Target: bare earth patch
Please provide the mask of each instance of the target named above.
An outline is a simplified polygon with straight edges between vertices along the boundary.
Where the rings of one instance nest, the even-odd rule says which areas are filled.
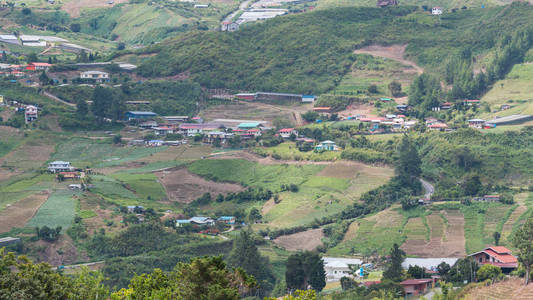
[[[431,237],[429,243],[423,239],[409,239],[400,247],[409,255],[414,255],[421,258],[442,257],[463,257],[465,253],[464,224],[464,216],[458,211],[447,211],[443,213],[448,221],[448,226],[446,226],[439,214],[434,213],[426,217],[431,230]]]
[[[66,234],[62,234],[56,242],[52,243],[46,242],[41,240],[37,242],[37,245],[44,247],[44,250],[38,253],[38,258],[40,262],[47,262],[53,266],[68,265],[73,264],[79,261],[87,260],[89,258],[83,253],[79,253],[77,248],[71,238]]]
[[[21,228],[25,226],[28,221],[32,218],[42,204],[47,200],[48,196],[48,192],[43,192],[38,194],[32,195],[17,202],[0,212],[0,233],[9,232],[13,228]]]
[[[118,4],[123,3],[127,3],[129,0],[114,0],[112,4],[109,4],[109,0],[71,0],[66,3],[62,5],[61,9],[67,12],[70,16],[74,18],[79,17],[82,9],[89,8],[111,7]]]
[[[281,236],[275,239],[274,243],[290,251],[306,250],[309,251],[315,250],[318,246],[322,245],[321,238],[324,236],[321,227],[316,229],[311,229],[306,231],[293,234],[289,235]]]
[[[347,230],[343,239],[343,242],[345,242],[356,238],[357,234],[357,230],[359,229],[359,221],[355,221],[349,225],[348,230]]]
[[[165,190],[170,201],[175,201],[181,203],[190,203],[205,193],[208,192],[214,195],[240,191],[244,189],[243,187],[237,184],[227,183],[221,183],[207,180],[201,177],[191,173],[185,168],[180,168],[171,170],[158,172],[154,173],[159,179]]]
[[[338,115],[341,117],[348,117],[356,115],[360,115],[368,117],[369,117],[373,116],[372,111],[374,108],[374,106],[369,104],[353,103],[352,103],[344,110],[339,112]]]
[[[382,57],[390,59],[395,60],[404,64],[412,67],[414,72],[419,73],[417,74],[422,74],[424,70],[422,68],[412,61],[408,60],[404,58],[405,48],[406,50],[407,45],[396,45],[388,46],[372,45],[354,51],[354,53],[359,54],[370,54],[370,55]],[[405,70],[406,72],[409,70]]]

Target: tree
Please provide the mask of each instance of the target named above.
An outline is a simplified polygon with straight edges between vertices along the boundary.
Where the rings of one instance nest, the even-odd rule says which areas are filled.
[[[111,91],[101,86],[97,86],[93,91],[92,100],[93,102],[91,106],[91,110],[94,115],[99,118],[103,118],[107,116],[107,113],[113,101],[113,95]]]
[[[472,196],[477,195],[480,190],[482,186],[482,184],[480,178],[477,174],[472,174],[468,176],[466,176],[462,185],[463,190],[465,195]]]
[[[122,142],[122,136],[117,134],[118,135],[113,136],[112,143],[118,145],[116,144],[121,144]]]
[[[317,112],[313,111],[309,111],[303,114],[302,113],[302,117],[305,121],[310,122],[314,122],[318,117],[319,116]]]
[[[308,251],[294,254],[288,257],[286,268],[286,273],[285,275],[287,288],[292,289],[306,289],[310,285],[315,291],[321,291],[325,285],[325,274],[323,262],[318,254]]]
[[[81,29],[81,25],[78,23],[72,23],[71,25],[70,23],[70,28],[72,32],[79,32]]]
[[[424,268],[421,267],[417,265],[413,266],[410,265],[407,272],[410,276],[416,279],[426,278],[426,274],[427,275],[424,269]]]
[[[531,269],[531,265],[533,264],[533,218],[529,217],[525,224],[516,232],[512,238],[512,243],[514,247],[518,249],[518,259],[522,264],[526,270],[525,279],[525,284],[526,286],[529,282],[530,273]]]
[[[249,222],[252,223],[254,222],[262,219],[262,216],[260,212],[257,208],[252,208],[249,213],[248,218]]]
[[[23,8],[22,10],[22,14],[28,16],[26,15],[30,15],[32,12],[30,8]]]
[[[47,85],[50,81],[49,77],[47,75],[44,70],[43,70],[39,77],[39,81],[40,81],[42,85]]]
[[[494,241],[496,246],[500,245],[499,244],[500,239],[501,235],[499,232],[494,232],[493,235]]]
[[[450,265],[445,262],[441,262],[437,267],[437,270],[440,276],[443,277],[447,276],[447,275],[451,268]]]
[[[247,229],[241,231],[239,236],[234,240],[232,249],[227,260],[229,265],[233,267],[237,267],[241,268],[249,274],[255,277],[259,285],[259,293],[265,295],[268,290],[271,290],[274,279],[272,272],[269,266],[269,262],[267,257],[262,257],[259,252],[257,247],[250,227]]]
[[[353,278],[344,276],[340,280],[341,287],[343,291],[346,291],[354,288],[358,286],[357,282],[354,281]]]
[[[372,94],[374,94],[378,93],[378,89],[376,84],[371,84],[368,88],[368,92]]]
[[[398,149],[398,159],[396,164],[395,169],[396,176],[401,183],[412,189],[416,191],[420,188],[419,178],[421,174],[421,161],[418,154],[417,150],[407,135],[404,135]]]
[[[193,259],[189,264],[183,263],[179,263],[172,272],[166,273],[159,269],[155,269],[151,274],[146,274],[138,275],[131,279],[128,289],[123,289],[117,292],[113,293],[111,299],[117,300],[148,299],[169,299],[202,300],[221,299],[236,300],[249,293],[256,285],[256,280],[240,268],[229,270],[221,257],[205,257]]]
[[[390,261],[386,269],[383,273],[383,278],[386,279],[397,282],[401,281],[403,277],[403,270],[401,265],[405,258],[405,252],[399,248],[398,244],[395,243],[392,248],[390,252]]]
[[[477,280],[480,281],[484,281],[488,279],[492,279],[493,280],[495,279],[502,274],[501,268],[494,266],[490,264],[483,264],[485,265],[481,266],[477,272]]]
[[[81,98],[80,97],[77,101],[76,106],[76,112],[79,117],[86,118],[89,111],[88,105],[87,104],[85,100]]]
[[[54,270],[49,264],[45,263],[34,264],[29,259],[24,256],[20,256],[16,257],[14,253],[6,253],[4,248],[0,248],[0,286],[2,299],[107,299],[109,292],[106,287],[102,285],[103,277],[100,273],[88,271],[87,269],[83,269],[80,275],[73,277],[64,276]]]
[[[118,42],[117,49],[118,50],[124,50],[126,45],[124,44],[126,43],[121,42],[119,44]]]
[[[33,62],[37,62],[38,60],[37,54],[33,52],[29,54],[28,55],[26,59],[26,60],[28,63]]]
[[[391,92],[392,96],[397,97],[401,96],[402,94],[402,87],[400,83],[396,81],[392,81],[388,86],[389,91]]]

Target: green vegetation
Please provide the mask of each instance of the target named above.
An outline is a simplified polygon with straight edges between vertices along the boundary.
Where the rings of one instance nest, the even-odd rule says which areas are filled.
[[[533,9],[527,5],[515,3],[509,6],[460,11],[443,15],[439,25],[429,24],[419,15],[426,15],[412,7],[398,7],[385,10],[373,8],[339,8],[315,11],[302,15],[271,19],[259,24],[254,24],[231,35],[211,32],[196,32],[177,37],[150,48],[146,53],[158,53],[140,66],[139,73],[146,76],[173,75],[188,71],[192,79],[207,87],[223,87],[235,89],[285,91],[323,93],[336,87],[357,58],[351,51],[367,44],[408,44],[406,54],[423,66],[428,66],[436,72],[443,69],[442,62],[460,53],[464,45],[469,45],[475,55],[481,54],[493,48],[493,41],[504,33],[514,32],[530,19]],[[198,46],[204,44],[212,45],[202,49]]]
[[[58,145],[56,150],[51,159],[56,160],[71,161],[75,166],[84,167],[107,167],[119,165],[131,161],[136,160],[167,149],[167,147],[132,147],[116,146],[112,144],[110,140],[96,140],[81,138],[72,138]]]
[[[26,227],[37,227],[46,226],[53,228],[60,226],[64,230],[68,229],[72,223],[76,212],[76,203],[73,197],[73,193],[70,191],[56,191],[50,195],[48,199],[39,209],[34,217],[27,223]]]
[[[138,174],[116,173],[112,177],[120,181],[127,186],[128,189],[134,191],[136,197],[143,199],[158,201],[164,200],[166,199],[166,195],[165,191],[161,185],[158,181],[156,176],[152,174]]]

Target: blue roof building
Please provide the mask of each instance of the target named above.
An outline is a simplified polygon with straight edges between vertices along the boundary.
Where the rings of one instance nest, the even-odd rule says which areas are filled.
[[[126,113],[126,118],[127,120],[131,120],[144,119],[153,118],[157,116],[157,114],[153,112],[141,111],[129,111],[127,112]]]
[[[245,123],[240,123],[238,126],[239,129],[251,129],[255,128],[262,127],[264,126],[259,122],[247,122]]]

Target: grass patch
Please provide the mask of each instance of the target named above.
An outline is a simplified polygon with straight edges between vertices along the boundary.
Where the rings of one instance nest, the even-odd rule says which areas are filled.
[[[94,211],[88,210],[81,210],[80,212],[79,210],[79,215],[82,219],[86,219],[94,217],[98,216],[97,215]]]

